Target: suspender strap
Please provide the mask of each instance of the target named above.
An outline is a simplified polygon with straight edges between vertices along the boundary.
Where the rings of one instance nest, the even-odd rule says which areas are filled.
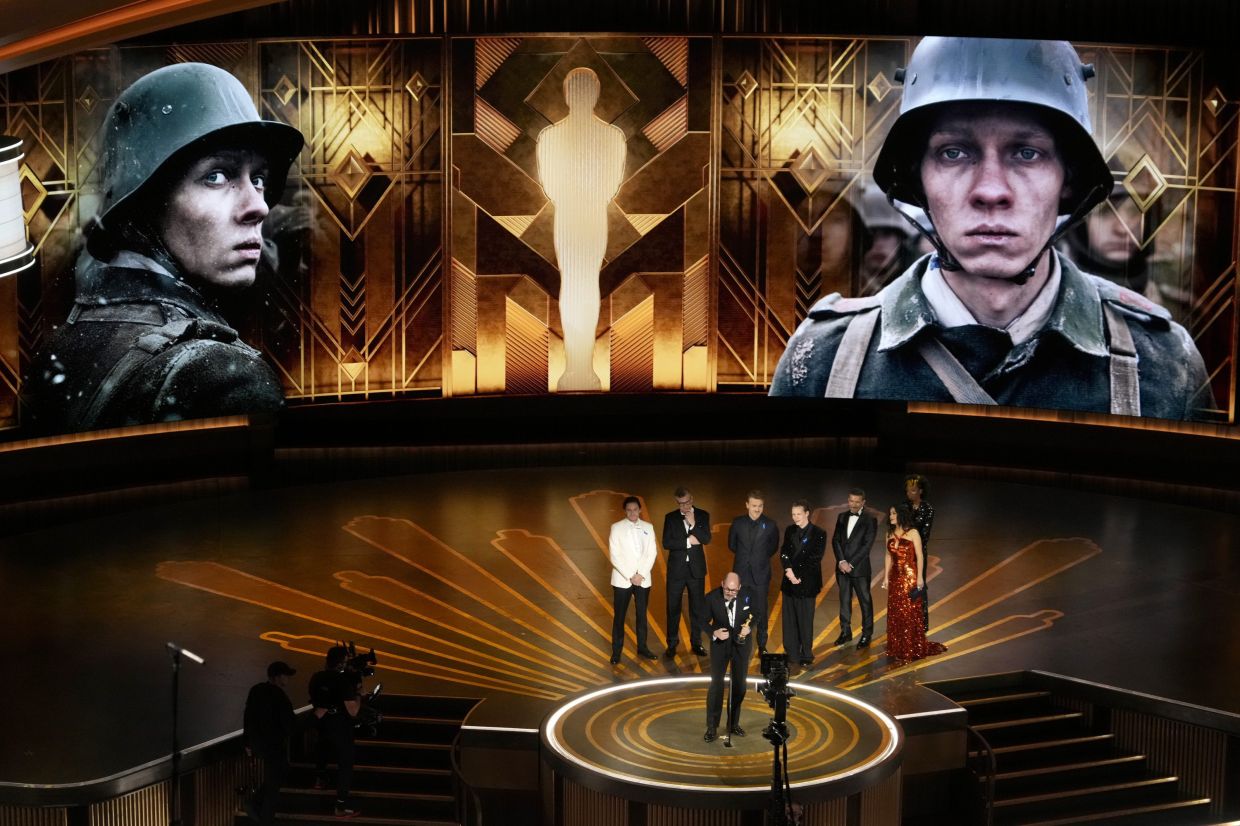
[[[1135,344],[1126,319],[1108,301],[1102,301],[1109,339],[1110,391],[1111,401],[1110,412],[1115,415],[1140,416],[1139,374]]]
[[[857,313],[848,324],[835,355],[824,395],[828,398],[853,398],[861,370],[879,315],[879,307]]]
[[[923,335],[917,345],[919,353],[949,392],[955,402],[962,404],[985,405],[997,405],[996,401],[985,391],[952,353],[934,335]]]

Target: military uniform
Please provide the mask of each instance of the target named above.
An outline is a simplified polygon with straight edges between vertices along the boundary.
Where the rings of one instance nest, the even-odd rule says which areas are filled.
[[[1059,293],[1049,317],[1034,336],[1014,346],[1007,331],[976,324],[947,328],[939,324],[920,285],[933,256],[923,257],[877,295],[846,300],[835,293],[817,302],[793,336],[778,364],[770,393],[775,396],[849,397],[971,403],[1082,410],[1175,419],[1194,418],[1213,404],[1203,360],[1185,329],[1171,320],[1168,312],[1140,295],[1077,269],[1068,259],[1056,253],[1061,271]]]
[[[237,331],[210,307],[199,292],[140,255],[121,254],[125,266],[97,264],[87,270],[68,320],[49,336],[30,372],[27,392],[39,430],[58,432],[205,417],[274,411],[283,405],[280,383],[259,352],[239,339]]]

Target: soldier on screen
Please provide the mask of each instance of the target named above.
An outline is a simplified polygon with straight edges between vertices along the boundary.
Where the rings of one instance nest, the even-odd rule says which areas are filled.
[[[1214,406],[1202,357],[1185,329],[1143,295],[1082,271],[1053,247],[1063,234],[1111,194],[1114,179],[1091,136],[1085,81],[1094,74],[1067,42],[926,37],[917,47],[903,76],[902,106],[877,158],[873,178],[895,206],[911,218],[935,248],[875,296],[842,299],[837,293],[820,300],[789,341],[771,386],[771,395],[879,398],[1074,409],[1173,419],[1195,418]]]
[[[102,205],[87,232],[87,246],[76,267],[76,300],[67,320],[48,336],[30,371],[26,391],[38,429],[49,431],[75,430],[277,410],[283,403],[280,381],[256,349],[243,342],[218,309],[221,302],[252,285],[263,249],[262,222],[279,200],[290,165],[305,143],[301,134],[289,125],[260,119],[250,95],[235,77],[219,68],[196,62],[165,67],[140,78],[117,97],[104,122]]]

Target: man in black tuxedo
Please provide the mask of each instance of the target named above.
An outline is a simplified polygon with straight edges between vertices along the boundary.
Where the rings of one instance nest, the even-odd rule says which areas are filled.
[[[667,647],[665,657],[674,658],[678,640],[683,592],[687,587],[689,594],[689,642],[695,655],[703,656],[707,653],[701,641],[698,619],[703,611],[704,584],[707,569],[704,548],[711,540],[709,513],[694,507],[692,494],[683,486],[673,493],[679,508],[665,515],[661,544],[668,551],[667,570]]]
[[[750,490],[745,501],[746,514],[735,518],[729,529],[728,546],[735,556],[733,568],[739,576],[742,584],[752,589],[757,643],[760,653],[766,653],[768,616],[767,607],[771,575],[771,560],[779,546],[778,525],[764,513],[764,496],[759,490]]]
[[[836,563],[836,579],[840,602],[840,633],[833,645],[838,646],[852,640],[851,621],[852,594],[855,590],[862,616],[862,631],[856,647],[864,650],[870,643],[873,631],[873,611],[870,582],[871,578],[870,551],[877,532],[877,521],[875,517],[864,512],[865,494],[861,488],[851,488],[848,494],[848,509],[838,516],[832,540],[832,545]]]
[[[738,724],[741,706],[746,690],[747,663],[750,657],[751,625],[754,620],[752,588],[742,586],[738,574],[731,572],[724,577],[721,586],[706,595],[700,621],[702,631],[711,637],[711,681],[707,696],[707,726],[704,736],[706,743],[716,739],[723,701],[723,677],[731,666],[731,688],[730,719],[726,722],[731,735],[744,736],[745,732]]]

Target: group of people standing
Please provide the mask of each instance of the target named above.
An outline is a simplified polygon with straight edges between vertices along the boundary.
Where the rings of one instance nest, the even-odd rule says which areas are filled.
[[[805,667],[813,666],[813,622],[816,601],[824,582],[822,566],[828,542],[827,531],[812,522],[809,502],[796,499],[790,507],[791,521],[781,536],[777,523],[765,513],[765,496],[751,489],[744,500],[746,513],[733,519],[728,531],[728,547],[735,561],[718,588],[706,593],[706,547],[712,540],[710,513],[695,506],[692,492],[682,486],[674,491],[677,508],[665,515],[660,544],[667,553],[667,645],[663,657],[675,658],[679,644],[683,601],[688,592],[688,644],[694,655],[711,657],[711,686],[708,692],[706,742],[715,740],[722,710],[723,679],[730,666],[733,675],[728,732],[737,736],[745,734],[737,723],[745,689],[744,677],[755,636],[759,653],[767,653],[768,611],[773,559],[778,551],[781,576],[783,649],[790,659]],[[888,658],[901,664],[944,651],[943,645],[928,640],[928,595],[926,587],[926,554],[935,512],[926,498],[926,479],[912,474],[905,480],[905,500],[888,510],[887,550],[882,587],[888,591]],[[648,600],[657,553],[654,525],[641,519],[641,501],[632,495],[623,501],[625,517],[612,525],[609,540],[614,606],[611,664],[620,663],[629,603],[636,602],[635,632],[639,657],[657,659],[648,644]],[[838,516],[831,541],[840,606],[840,633],[832,646],[852,642],[852,601],[855,594],[862,616],[856,648],[867,649],[874,634],[870,552],[877,533],[877,517],[865,511],[865,491],[853,487],[848,493],[848,508]],[[703,635],[712,642],[709,653],[702,642]]]

